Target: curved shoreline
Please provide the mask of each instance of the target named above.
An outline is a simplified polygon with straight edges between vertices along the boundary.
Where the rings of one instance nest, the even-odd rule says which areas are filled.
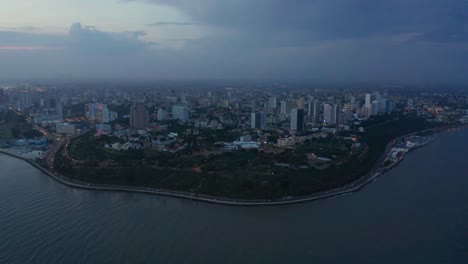
[[[360,191],[366,186],[378,177],[397,165],[397,163],[388,168],[381,173],[367,173],[349,184],[342,187],[332,189],[309,195],[287,199],[275,200],[254,200],[234,199],[219,197],[176,191],[162,190],[144,187],[117,186],[113,185],[93,184],[85,182],[73,180],[51,171],[41,166],[32,160],[15,154],[0,150],[0,153],[25,161],[34,167],[55,180],[67,186],[72,187],[92,190],[113,191],[139,193],[165,196],[170,197],[180,198],[209,203],[234,206],[268,206],[294,204],[308,202],[332,197]],[[381,165],[383,159],[386,155],[393,141],[416,134],[422,131],[419,131],[398,137],[387,143],[385,151],[378,158],[374,168]],[[434,130],[438,132],[445,130],[447,128],[436,128],[423,131]],[[418,148],[412,148],[411,151]]]

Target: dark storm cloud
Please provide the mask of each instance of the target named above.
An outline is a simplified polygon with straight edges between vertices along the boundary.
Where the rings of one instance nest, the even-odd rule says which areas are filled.
[[[266,41],[275,40],[274,36],[278,35],[284,38],[289,37],[288,42],[293,46],[297,42],[358,38],[380,35],[418,32],[422,34],[445,35],[437,32],[444,31],[451,32],[451,35],[466,34],[466,25],[468,8],[466,0],[393,0],[389,1],[373,0],[297,0],[293,1],[275,0],[196,0],[147,0],[154,3],[172,6],[188,15],[196,21],[208,25],[237,30],[254,37],[259,36]],[[440,29],[440,24],[447,25]]]
[[[290,1],[284,0],[135,0],[139,2],[170,6],[180,11],[198,26],[205,26],[214,31],[204,37],[196,40],[187,40],[184,49],[174,55],[188,67],[196,67],[198,76],[206,75],[214,77],[282,78],[344,80],[354,80],[439,81],[443,80],[456,81],[468,81],[468,77],[464,73],[468,65],[468,47],[467,26],[468,2],[464,0],[297,0]]]
[[[166,26],[171,30],[171,37],[178,39],[177,45],[171,46],[170,40],[153,50],[153,44],[143,41],[144,32],[108,32],[78,24],[73,24],[67,35],[59,36],[0,31],[0,46],[28,45],[41,46],[65,46],[63,50],[42,50],[36,54],[26,56],[7,47],[0,55],[0,74],[13,73],[20,74],[30,68],[37,74],[58,73],[65,75],[71,72],[74,76],[148,78],[204,78],[222,78],[289,79],[383,81],[435,81],[468,82],[468,2],[463,0],[225,0],[128,0],[123,2],[151,3],[170,6],[185,14],[186,18],[180,21],[158,21],[156,17],[146,23],[154,22],[152,32],[156,32]],[[203,37],[187,39],[185,25],[189,29],[196,27]],[[47,64],[37,69],[30,66],[46,60]]]

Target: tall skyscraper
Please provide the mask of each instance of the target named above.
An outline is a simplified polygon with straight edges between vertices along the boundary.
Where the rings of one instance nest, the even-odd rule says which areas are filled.
[[[288,101],[281,101],[280,104],[281,110],[280,108],[280,113],[286,115],[290,113],[291,111],[291,107],[292,109],[291,103]]]
[[[364,114],[366,117],[370,117],[372,114],[372,109],[371,94],[366,93],[365,96]]]
[[[63,119],[63,104],[62,102],[58,102],[56,106],[57,115],[61,118],[59,119]]]
[[[366,93],[365,96],[365,105],[366,107],[370,107],[371,103],[371,94]]]
[[[117,112],[112,111],[108,109],[106,104],[98,103],[90,103],[85,105],[85,116],[90,119],[92,119],[95,121],[99,123],[108,123],[117,119]],[[61,104],[60,102],[59,105]],[[58,110],[58,105],[57,108]]]
[[[23,91],[19,93],[19,97],[18,104],[17,106],[22,109],[24,108],[28,108],[32,106],[33,106],[33,101],[31,92],[27,91]]]
[[[148,127],[149,119],[149,114],[144,104],[145,103],[135,103],[132,107],[130,113],[130,127],[133,129],[145,129]]]
[[[312,96],[308,96],[307,107],[307,116],[312,116],[313,112],[313,105],[314,97]]]
[[[383,97],[381,97],[379,101],[379,112],[383,113],[387,113],[387,107],[386,109],[387,105],[387,99]]]
[[[253,99],[251,103],[252,107],[252,111],[257,111],[259,107],[258,101],[255,99],[254,100]]]
[[[370,110],[370,115],[377,115],[379,112],[380,108],[379,104],[380,105],[378,100],[374,100],[371,105]]]
[[[276,96],[272,96],[271,98],[270,96],[269,103],[271,108],[276,109],[277,107],[277,98]]]
[[[187,121],[189,118],[189,112],[188,107],[184,106],[176,105],[174,106],[172,106],[172,113],[173,119],[177,119],[183,121]]]
[[[260,112],[254,112],[252,113],[251,114],[251,128],[254,129],[265,129],[266,125],[266,116],[264,113]]]
[[[187,94],[186,93],[182,93],[181,96],[181,101],[183,105],[187,105]]]
[[[387,113],[391,113],[394,109],[394,104],[392,100],[387,100],[386,103],[386,111]]]
[[[295,108],[291,110],[291,111],[290,130],[293,130],[298,132],[302,132],[304,128],[304,120],[305,116],[304,113],[304,109],[299,109]]]
[[[311,114],[312,118],[314,123],[316,123],[320,121],[320,102],[318,100],[314,100],[311,105],[312,105]]]
[[[302,97],[298,99],[297,102],[297,109],[304,109],[305,107],[305,102],[304,97]]]
[[[324,119],[325,123],[330,124],[336,124],[338,120],[337,116],[338,110],[338,106],[335,104],[324,104]]]

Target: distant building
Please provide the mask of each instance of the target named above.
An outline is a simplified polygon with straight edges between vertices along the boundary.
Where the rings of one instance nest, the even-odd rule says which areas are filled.
[[[132,106],[132,107],[130,111],[130,117],[129,115],[130,121],[130,128],[135,129],[145,129],[148,127],[149,121],[149,114],[144,104],[145,103],[137,103]]]
[[[295,108],[291,110],[290,131],[291,130],[299,132],[302,132],[304,127],[304,117],[305,119],[304,113],[304,109],[299,109]]]
[[[56,107],[57,114],[62,120],[63,118],[63,106],[62,102],[59,102]]]
[[[317,100],[312,100],[314,101],[310,101],[308,107],[308,115],[312,117],[312,121],[315,123],[319,122],[320,118],[320,102]]]
[[[281,101],[280,104],[280,113],[284,115],[286,115],[290,113],[291,112],[292,106],[291,102],[287,101]]]
[[[279,138],[277,141],[277,146],[282,148],[293,147],[296,143],[296,141],[291,137],[287,138]]]
[[[244,135],[246,136],[241,136],[239,140],[239,142],[252,142],[252,136],[248,135]]]
[[[414,109],[414,100],[413,99],[409,99],[408,101],[407,99],[407,107],[410,109]]]
[[[254,101],[253,99],[251,103],[252,109],[252,111],[257,111],[259,109],[259,105],[258,101],[254,99]]]
[[[272,96],[271,98],[270,96],[269,103],[271,108],[276,109],[277,107],[277,98],[276,96]]]
[[[313,112],[313,105],[314,97],[312,96],[308,96],[307,107],[307,116],[312,116]]]
[[[305,107],[305,101],[303,97],[302,97],[298,99],[297,102],[297,109],[304,109]]]
[[[56,126],[56,132],[57,134],[61,134],[74,135],[75,133],[75,125],[67,123],[57,123]]]
[[[335,104],[324,104],[324,122],[328,124],[336,124],[338,121],[338,106]]]
[[[266,116],[264,113],[260,112],[254,112],[256,113],[251,113],[251,128],[254,129],[265,129],[266,125]]]
[[[383,97],[381,97],[379,101],[379,112],[383,113],[387,113],[387,99]]]
[[[96,130],[99,131],[103,131],[108,132],[112,131],[112,129],[111,125],[107,124],[97,124],[96,126]]]
[[[364,116],[366,117],[370,117],[372,115],[372,111],[371,94],[367,94],[369,93],[365,94],[365,99],[364,112]]]
[[[174,105],[176,106],[172,106],[172,115],[173,119],[177,119],[183,121],[188,121],[189,119],[189,112],[188,107],[184,106]]]
[[[386,104],[385,111],[387,113],[392,113],[390,112],[394,111],[394,102],[391,100],[386,100]]]
[[[164,109],[160,108],[161,109],[158,109],[157,113],[157,117],[158,121],[163,121],[167,119],[167,113]]]
[[[371,101],[371,94],[366,93],[365,96],[365,105],[366,107],[370,107]]]
[[[183,105],[187,105],[187,94],[186,93],[182,93],[181,96],[181,101]]]
[[[28,91],[23,91],[19,93],[17,107],[21,109],[28,108],[29,108],[34,105],[33,104],[32,93]]]
[[[374,100],[371,105],[370,111],[370,115],[378,115],[380,110],[380,105],[378,100]]]
[[[116,112],[109,110],[106,104],[98,103],[90,103],[85,105],[85,116],[90,119],[91,119],[98,123],[108,123],[117,119],[118,115],[117,112]],[[61,104],[60,102],[59,105]]]

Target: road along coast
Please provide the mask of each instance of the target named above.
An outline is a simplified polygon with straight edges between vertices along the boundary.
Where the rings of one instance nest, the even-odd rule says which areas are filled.
[[[19,159],[23,160],[60,183],[70,187],[92,190],[128,192],[158,195],[180,198],[216,204],[234,206],[272,206],[292,204],[307,202],[323,199],[355,192],[362,190],[366,185],[370,183],[386,171],[396,166],[399,162],[397,162],[388,167],[381,169],[383,162],[389,153],[395,142],[401,139],[415,135],[418,133],[430,131],[436,133],[452,128],[450,127],[444,127],[411,133],[397,138],[388,143],[385,150],[381,155],[371,171],[353,182],[342,187],[320,192],[314,194],[298,197],[293,197],[281,199],[265,200],[256,200],[234,199],[184,192],[141,187],[123,186],[107,185],[90,183],[74,180],[59,174],[41,166],[35,161],[7,151],[0,150],[0,153]],[[424,144],[408,149],[411,151],[426,144]],[[427,143],[432,141],[430,139]]]

